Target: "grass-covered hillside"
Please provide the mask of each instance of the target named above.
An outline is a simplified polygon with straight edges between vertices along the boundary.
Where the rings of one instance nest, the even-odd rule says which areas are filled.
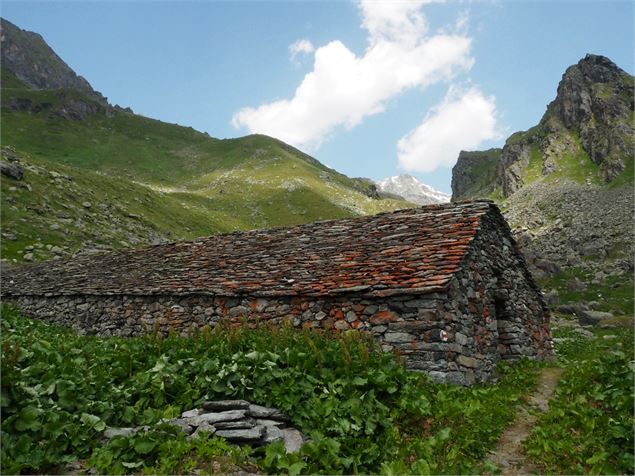
[[[26,254],[38,259],[52,256],[46,246],[71,252],[84,248],[112,248],[150,243],[158,240],[190,238],[226,231],[298,224],[317,220],[348,217],[413,206],[405,201],[377,197],[363,180],[348,178],[294,148],[267,136],[255,135],[237,139],[219,140],[192,129],[147,118],[93,100],[74,90],[36,90],[27,87],[8,71],[3,71],[1,138],[5,163],[13,161],[24,170],[23,180],[2,177],[2,258],[20,261]]]

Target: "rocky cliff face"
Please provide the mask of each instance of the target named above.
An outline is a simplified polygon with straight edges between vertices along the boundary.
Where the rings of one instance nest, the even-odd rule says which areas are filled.
[[[501,155],[501,149],[496,148],[485,151],[461,151],[457,161],[452,171],[452,180],[451,184],[452,192],[452,200],[456,201],[469,198],[479,198],[486,197],[495,192],[496,186],[496,167]]]
[[[34,89],[70,89],[82,92],[91,98],[105,104],[107,103],[106,98],[92,88],[86,79],[78,75],[53,51],[39,34],[23,30],[4,19],[0,19],[0,35],[2,68],[10,71],[21,82]]]
[[[526,132],[514,134],[507,140],[497,167],[496,180],[507,198],[522,187],[540,177],[555,174],[570,176],[581,170],[586,169],[589,181],[598,178],[606,183],[614,180],[632,162],[635,132],[633,121],[634,96],[633,91],[633,77],[621,69],[605,56],[589,55],[567,69],[558,87],[556,99],[547,107],[546,112],[538,125]]]
[[[633,155],[633,112],[634,106],[633,77],[618,67],[605,56],[588,55],[577,64],[567,69],[559,85],[556,99],[549,108],[557,118],[567,128],[578,132],[581,145],[592,161],[601,166],[606,181],[611,181],[626,167],[626,158]]]

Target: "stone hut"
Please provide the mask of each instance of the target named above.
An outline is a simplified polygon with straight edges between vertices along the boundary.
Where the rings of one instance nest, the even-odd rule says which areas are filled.
[[[14,302],[25,314],[100,336],[132,336],[149,332],[177,330],[185,335],[193,329],[216,325],[221,319],[238,322],[289,321],[298,326],[343,330],[356,329],[373,333],[386,351],[394,350],[403,356],[409,369],[425,371],[437,379],[465,385],[486,380],[499,359],[542,358],[552,355],[548,308],[526,265],[497,206],[488,200],[427,206],[358,218],[325,221],[291,227],[230,233],[200,239],[24,266],[3,279],[2,297]]]

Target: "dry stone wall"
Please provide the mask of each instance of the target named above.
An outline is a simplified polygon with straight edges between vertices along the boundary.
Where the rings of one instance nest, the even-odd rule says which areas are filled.
[[[436,370],[440,379],[447,370],[448,339],[447,335],[448,325],[454,318],[444,309],[445,293],[434,293],[422,296],[398,296],[382,299],[365,299],[354,296],[325,299],[295,297],[261,298],[244,298],[198,295],[180,297],[168,296],[55,296],[51,297],[33,296],[21,296],[16,299],[17,305],[25,314],[85,333],[104,337],[113,336],[132,337],[156,332],[165,335],[175,332],[186,337],[207,326],[213,327],[223,322],[238,325],[256,326],[260,323],[270,322],[280,324],[287,322],[294,326],[343,331],[350,329],[370,332],[381,344],[383,350],[402,354],[411,368],[418,370]]]

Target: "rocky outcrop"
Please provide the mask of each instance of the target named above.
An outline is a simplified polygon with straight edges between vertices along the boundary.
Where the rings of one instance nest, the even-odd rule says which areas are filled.
[[[609,58],[589,54],[577,64],[568,68],[559,85],[556,99],[549,107],[548,111],[553,113],[567,128],[578,132],[581,144],[591,160],[602,167],[605,180],[609,181],[616,177],[626,166],[626,157],[633,157],[634,133],[632,114],[634,108],[633,77],[618,67]]]
[[[493,148],[486,151],[461,151],[458,158],[457,162],[452,170],[452,201],[456,201],[471,198],[481,198],[486,197],[493,193],[496,189],[496,171],[497,165],[500,159],[501,149],[497,148]]]
[[[7,177],[18,181],[22,180],[24,175],[24,171],[16,157],[13,155],[2,153],[2,159],[0,159],[0,173]],[[3,160],[6,158],[8,160]]]
[[[532,149],[532,137],[527,138],[523,137],[517,141],[513,142],[508,141],[503,148],[500,161],[497,165],[496,175],[501,185],[504,196],[509,196],[523,186],[522,174],[523,170],[529,165]]]
[[[205,401],[201,407],[183,412],[180,418],[160,420],[159,424],[172,426],[177,428],[189,438],[202,438],[214,435],[224,438],[234,444],[243,445],[260,446],[279,441],[283,442],[287,453],[294,453],[300,450],[305,440],[304,436],[299,430],[288,426],[290,419],[277,409],[256,405],[244,400]],[[106,441],[119,436],[130,436],[136,433],[149,430],[149,426],[129,428],[107,428],[104,432],[103,437]]]
[[[10,98],[3,107],[16,112],[24,112],[36,114],[41,113],[45,113],[50,117],[78,121],[97,114],[103,114],[110,116],[114,113],[114,109],[97,101],[83,97],[77,97],[65,90],[59,90],[54,93],[54,100],[45,100],[39,101],[28,98],[22,98],[18,97]]]
[[[12,73],[19,80],[26,85],[34,89],[69,89],[79,91],[91,98],[103,104],[107,104],[106,98],[92,88],[86,79],[78,75],[53,51],[39,34],[23,30],[4,19],[0,19],[0,46],[2,67]]]
[[[365,178],[353,178],[353,188],[363,194],[373,199],[378,199],[382,198],[379,191],[377,186],[372,180]]]

